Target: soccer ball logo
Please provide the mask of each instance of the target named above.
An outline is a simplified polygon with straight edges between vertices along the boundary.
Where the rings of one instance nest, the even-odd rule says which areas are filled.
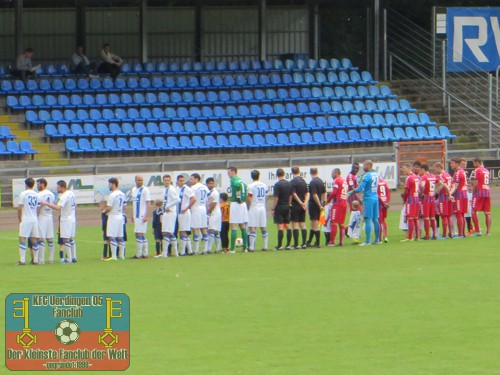
[[[235,242],[235,246],[238,247],[242,247],[243,245],[243,239],[241,238],[237,238]]]
[[[55,334],[56,338],[61,344],[68,345],[75,343],[79,339],[80,333],[80,327],[75,321],[71,320],[62,320],[56,325],[55,330]]]

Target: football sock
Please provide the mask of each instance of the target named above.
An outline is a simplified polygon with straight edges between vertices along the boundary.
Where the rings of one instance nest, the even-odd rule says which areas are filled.
[[[59,251],[59,255],[61,260],[64,259],[64,252],[61,248]]]
[[[45,252],[46,248],[45,243],[44,241],[39,241],[38,244],[38,260],[40,263],[44,263],[45,261]]]
[[[179,256],[178,249],[178,244],[177,239],[175,235],[171,235],[169,239],[170,240],[170,244],[171,250],[174,256]]]
[[[123,239],[119,239],[118,242],[118,255],[120,258],[124,258],[125,256],[125,247],[126,245],[124,240]]]
[[[318,245],[319,247],[320,243],[320,231],[318,230],[316,231],[315,232],[316,245]]]
[[[38,263],[39,258],[38,249],[39,251],[38,242],[34,242],[36,243],[32,243],[33,257],[33,259],[34,263]]]
[[[49,262],[53,262],[54,260],[55,245],[53,241],[51,240],[48,241],[49,251]]]
[[[370,243],[371,239],[372,225],[372,220],[370,219],[365,219],[365,228],[366,238],[365,242],[368,243]]]
[[[329,238],[329,243],[333,244],[334,242],[335,244],[335,240],[337,233],[338,229],[337,224],[332,224],[331,226],[331,230]]]
[[[136,239],[136,257],[140,258],[141,256],[142,258],[142,251],[143,245],[142,238],[141,236],[137,236]]]
[[[187,236],[185,237],[186,247],[188,254],[192,254],[193,253],[192,250],[192,246],[191,241],[189,236]]]
[[[194,251],[197,255],[199,252],[200,236],[201,235],[195,234],[193,236],[194,247]]]
[[[280,229],[278,231],[278,248],[281,248],[282,247],[283,237],[283,231],[284,230]]]
[[[268,244],[269,234],[267,230],[262,230],[263,242],[264,242],[263,245],[263,249],[268,249]]]
[[[203,252],[206,253],[208,252],[208,243],[209,237],[207,233],[203,234],[202,233],[202,238]]]
[[[65,242],[64,245],[65,253],[67,262],[71,262],[72,258],[72,247],[70,242]]]
[[[437,237],[438,236],[438,232],[437,225],[435,218],[431,218],[431,225],[433,238]]]
[[[237,230],[235,229],[231,229],[230,244],[230,250],[233,251],[235,250],[235,245],[237,233]]]
[[[294,247],[298,248],[299,246],[299,229],[293,229],[293,233]]]
[[[215,233],[211,232],[210,231],[208,235],[207,252],[211,252],[213,245],[215,241]]]
[[[292,237],[292,231],[291,229],[287,229],[286,234],[286,238],[287,242],[286,246],[289,247],[291,243]]]
[[[378,220],[374,220],[374,230],[375,236],[374,243],[376,243],[380,242],[380,226]]]
[[[340,229],[340,234],[339,245],[342,246],[343,244],[345,233],[345,228],[342,224],[339,229]]]
[[[491,233],[491,226],[492,220],[491,215],[492,214],[489,213],[485,214],[486,226],[486,230],[488,234]]]
[[[472,222],[472,218],[470,217],[466,217],[465,219],[466,221],[467,231],[470,232],[474,229]]]
[[[27,245],[25,241],[19,243],[19,247],[20,261],[21,263],[25,263],[26,259],[26,251]]]
[[[73,238],[72,240],[71,238],[70,242],[72,249],[72,259],[76,260],[77,258],[77,250],[76,243]]]
[[[248,248],[248,238],[247,229],[245,228],[241,228],[241,232],[243,243],[243,248],[246,249]]]
[[[414,238],[413,237],[413,234],[415,230],[415,222],[413,218],[409,218],[407,219],[408,223],[408,234],[407,238],[410,239]]]
[[[302,239],[302,245],[306,245],[307,241],[307,229],[301,229]]]
[[[457,228],[458,236],[461,237],[463,236],[464,224],[464,218],[462,214],[458,214],[456,215],[457,221]]]
[[[442,222],[442,237],[446,237],[448,230],[448,218],[446,217],[442,217],[441,224]]]
[[[149,256],[149,246],[148,241],[145,236],[142,236],[143,246],[142,250],[144,258]]]
[[[215,236],[216,250],[218,252],[220,252],[222,248],[221,239],[220,235],[218,232]]]
[[[160,242],[156,241],[155,244],[156,255],[159,255],[161,251],[160,244]]]
[[[310,229],[309,234],[309,238],[307,242],[310,243],[312,243],[313,239],[315,236],[315,231],[312,229]]]
[[[429,239],[430,231],[430,220],[426,218],[424,221],[425,237],[427,239]]]
[[[163,236],[162,243],[163,251],[162,255],[164,256],[168,256],[167,255],[168,246],[170,245],[170,239],[169,235],[165,234]]]
[[[474,229],[476,232],[480,232],[480,229],[478,216],[476,212],[473,212],[472,214],[472,218],[474,225]]]
[[[330,233],[328,232],[324,232],[325,241],[325,245],[328,245],[330,241]]]
[[[249,245],[249,249],[251,250],[255,250],[256,236],[256,232],[254,231],[248,233]]]

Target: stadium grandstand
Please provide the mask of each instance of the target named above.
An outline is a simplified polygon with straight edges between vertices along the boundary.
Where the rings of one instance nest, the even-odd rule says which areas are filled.
[[[18,0],[0,3],[2,30],[0,37],[0,157],[15,166],[57,166],[107,163],[110,157],[119,157],[126,162],[162,160],[165,156],[182,158],[210,154],[230,157],[246,154],[316,155],[317,151],[343,155],[369,150],[372,154],[392,152],[395,142],[446,140],[449,148],[493,148],[497,125],[494,119],[486,117],[486,105],[464,105],[461,94],[474,78],[482,103],[488,101],[475,77],[443,79],[439,38],[400,13],[403,9],[392,2],[368,1],[274,0],[220,1],[100,1],[88,0],[40,1]],[[71,73],[70,58],[76,46],[83,46],[90,60],[98,64],[98,55],[103,43],[110,43],[112,50],[123,58],[120,75],[114,79],[105,74],[81,75]],[[14,76],[15,56],[31,47],[37,75],[22,80]],[[459,111],[470,107],[475,120]]]

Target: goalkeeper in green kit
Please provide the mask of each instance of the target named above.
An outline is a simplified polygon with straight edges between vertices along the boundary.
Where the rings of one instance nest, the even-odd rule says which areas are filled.
[[[246,204],[247,194],[247,185],[237,175],[237,168],[233,167],[228,167],[228,175],[230,179],[231,193],[230,216],[230,226],[231,230],[230,243],[230,252],[235,254],[235,245],[238,225],[241,230],[241,237],[243,241],[243,247],[246,251],[248,247],[248,237],[246,228],[248,221],[248,209]]]

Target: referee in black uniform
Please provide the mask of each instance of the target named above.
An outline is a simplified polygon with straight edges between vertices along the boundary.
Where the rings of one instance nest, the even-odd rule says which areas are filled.
[[[290,222],[290,206],[292,195],[292,186],[290,182],[285,179],[285,171],[280,167],[276,172],[278,179],[274,186],[274,193],[273,212],[274,222],[277,226],[278,230],[278,243],[274,250],[282,250],[283,236],[285,228],[287,231],[287,244],[285,249],[290,250],[290,246],[292,235],[291,230],[289,226]]]
[[[291,221],[293,233],[294,244],[294,248],[297,249],[301,248],[304,249],[307,247],[307,233],[305,221],[307,208],[309,200],[309,196],[308,185],[304,179],[300,175],[300,168],[295,166],[291,168],[293,178],[290,182],[292,187],[291,214]],[[299,245],[299,227],[302,235],[302,246]]]
[[[310,173],[312,178],[309,185],[309,191],[310,195],[309,204],[309,214],[311,225],[311,227],[309,235],[308,246],[313,247],[320,248],[320,238],[319,219],[321,210],[325,209],[323,205],[326,199],[326,190],[325,185],[322,179],[318,177],[318,169],[314,167],[310,169]],[[312,243],[314,237],[315,239],[315,244]]]

